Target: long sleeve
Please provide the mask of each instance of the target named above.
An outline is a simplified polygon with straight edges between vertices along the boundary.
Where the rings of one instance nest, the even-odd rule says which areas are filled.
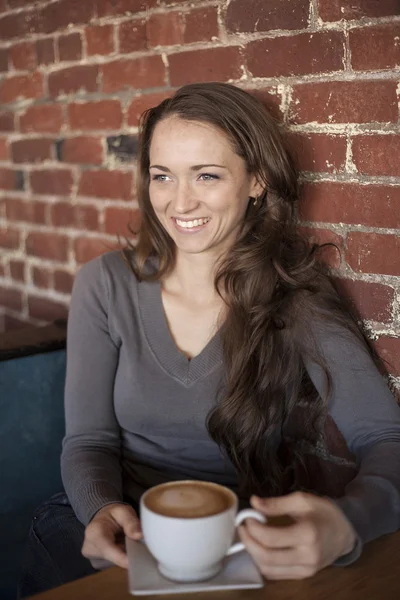
[[[330,328],[330,331],[319,332],[317,337],[332,378],[332,391],[329,407],[329,411],[339,429],[345,438],[348,448],[356,456],[359,468],[359,472],[346,488],[345,495],[335,501],[352,524],[358,536],[357,546],[351,554],[341,558],[337,563],[344,565],[354,561],[361,553],[363,544],[384,534],[392,532],[400,528],[400,409],[368,353],[352,334]],[[324,382],[322,372],[313,362],[306,367],[318,391],[322,391]]]
[[[80,521],[86,525],[97,511],[103,506],[111,502],[122,501],[122,479],[120,463],[120,430],[114,413],[113,398],[114,381],[119,357],[119,341],[112,338],[109,327],[107,282],[103,270],[101,257],[83,266],[75,279],[68,322],[67,343],[67,368],[65,394],[66,435],[64,439],[61,460],[62,477],[65,489],[75,512]]]

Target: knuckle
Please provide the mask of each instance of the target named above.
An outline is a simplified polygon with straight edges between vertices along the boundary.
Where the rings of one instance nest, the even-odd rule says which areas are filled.
[[[309,566],[303,569],[303,577],[306,578],[311,577],[317,573],[318,569],[316,566]]]
[[[85,536],[90,539],[97,537],[102,534],[102,524],[98,521],[92,521],[88,526],[86,529]]]
[[[309,522],[307,528],[306,539],[308,544],[313,547],[317,544],[318,538],[318,529],[314,522]]]
[[[307,559],[307,567],[309,568],[313,568],[317,566],[320,562],[321,554],[319,549],[316,545],[309,550]]]

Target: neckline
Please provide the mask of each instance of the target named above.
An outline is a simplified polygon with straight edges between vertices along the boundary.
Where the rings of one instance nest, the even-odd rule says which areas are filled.
[[[199,354],[189,360],[178,347],[172,337],[167,321],[162,300],[160,281],[140,281],[138,285],[139,307],[142,324],[147,342],[154,356],[161,367],[171,375],[186,385],[190,385],[199,379],[209,374],[222,364],[222,346],[219,331],[216,332]]]

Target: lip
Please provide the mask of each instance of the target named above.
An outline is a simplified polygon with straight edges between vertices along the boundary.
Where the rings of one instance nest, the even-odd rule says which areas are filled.
[[[207,226],[211,221],[211,219],[206,223],[205,224],[190,228],[184,228],[178,225],[178,224],[175,217],[171,217],[171,219],[173,223],[176,230],[181,233],[186,234],[192,234],[197,233],[205,229]],[[195,218],[185,219],[179,218],[180,221],[184,221],[187,222],[195,220]]]

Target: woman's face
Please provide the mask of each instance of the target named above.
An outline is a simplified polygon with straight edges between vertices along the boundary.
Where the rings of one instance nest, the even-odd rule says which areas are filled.
[[[156,125],[150,147],[150,181],[149,190],[151,203],[158,218],[175,243],[179,252],[193,254],[206,253],[218,256],[223,253],[233,244],[247,207],[250,196],[258,196],[262,190],[254,176],[248,174],[244,160],[235,153],[228,138],[216,128],[208,124],[200,122],[186,121],[175,116],[170,116]]]

